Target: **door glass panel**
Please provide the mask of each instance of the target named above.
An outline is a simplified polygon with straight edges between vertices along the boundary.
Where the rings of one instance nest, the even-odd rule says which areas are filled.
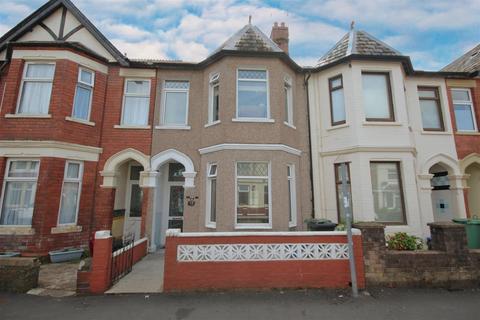
[[[142,171],[143,167],[141,166],[132,166],[130,172],[130,180],[131,180],[135,181],[140,179],[140,172]]]
[[[171,186],[170,189],[169,213],[170,218],[171,217],[183,217],[184,209],[184,190],[183,186]]]
[[[183,173],[185,170],[184,166],[180,163],[169,163],[169,171],[168,180],[171,181],[184,181]]]
[[[141,217],[141,213],[142,195],[142,191],[139,185],[137,184],[132,184],[131,194],[130,209],[130,217]]]

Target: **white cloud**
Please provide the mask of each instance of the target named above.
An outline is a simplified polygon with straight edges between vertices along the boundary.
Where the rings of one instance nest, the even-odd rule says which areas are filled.
[[[145,41],[136,42],[126,41],[122,39],[115,39],[111,41],[122,53],[126,53],[128,58],[157,59],[167,59],[168,55],[166,54],[167,50],[167,45],[159,41],[143,40]]]

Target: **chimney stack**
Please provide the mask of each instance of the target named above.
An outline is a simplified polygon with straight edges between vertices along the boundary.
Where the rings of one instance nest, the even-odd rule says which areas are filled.
[[[272,28],[270,37],[284,52],[288,54],[289,53],[288,46],[289,40],[289,36],[288,25],[287,27],[283,21],[280,25],[276,22],[275,22]]]

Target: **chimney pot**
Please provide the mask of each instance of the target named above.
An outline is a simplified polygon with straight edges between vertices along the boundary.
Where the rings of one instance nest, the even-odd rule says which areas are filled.
[[[281,22],[279,26],[278,22],[274,22],[271,32],[270,38],[286,53],[288,54],[289,48],[288,49],[289,39],[289,33],[288,26],[286,26],[285,22]]]

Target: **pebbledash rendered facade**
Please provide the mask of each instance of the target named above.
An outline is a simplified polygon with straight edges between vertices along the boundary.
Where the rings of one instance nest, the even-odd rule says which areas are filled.
[[[387,224],[387,232],[404,231],[425,237],[429,235],[426,223],[477,214],[480,206],[473,193],[479,193],[480,151],[470,143],[478,133],[475,106],[478,102],[478,75],[475,70],[415,71],[407,57],[365,32],[352,29],[312,68],[299,67],[288,55],[288,28],[283,24],[274,24],[270,38],[253,25],[247,24],[201,63],[174,61],[129,59],[120,53],[69,0],[51,0],[0,38],[0,251],[20,251],[25,255],[44,255],[50,250],[74,246],[87,247],[96,230],[110,230],[116,239],[148,237],[150,251],[163,246],[167,228],[179,228],[189,232],[222,231],[290,231],[306,229],[305,220],[313,217],[342,222],[343,216],[340,209],[339,164],[347,163],[354,221],[378,221]]]

